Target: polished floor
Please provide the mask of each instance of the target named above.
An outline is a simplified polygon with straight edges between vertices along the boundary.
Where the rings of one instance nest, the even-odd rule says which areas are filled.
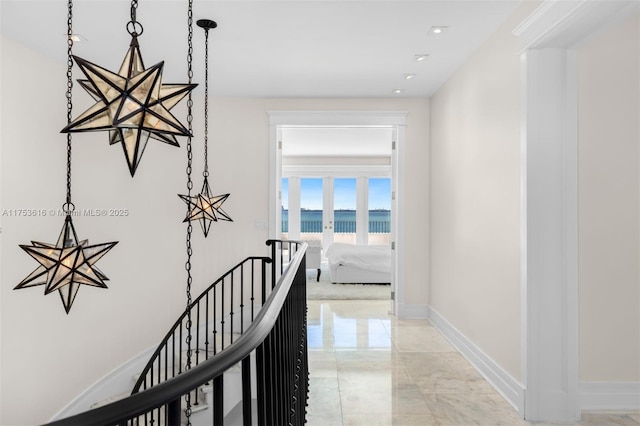
[[[438,425],[502,425],[509,426],[534,424],[520,419],[516,412],[448,342],[425,320],[398,320],[388,314],[391,301],[311,300],[308,304],[308,329],[310,384],[310,396],[307,418],[309,426],[359,425],[364,426],[391,425],[413,426]],[[640,425],[640,414],[635,413],[584,413],[580,425]]]

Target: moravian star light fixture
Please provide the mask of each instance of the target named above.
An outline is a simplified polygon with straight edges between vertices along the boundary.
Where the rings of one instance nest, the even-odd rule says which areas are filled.
[[[131,6],[131,19],[126,26],[131,38],[130,46],[118,72],[112,72],[79,57],[74,58],[87,79],[79,81],[80,85],[93,97],[96,103],[62,129],[63,133],[75,132],[108,131],[110,144],[121,144],[125,155],[131,176],[134,176],[149,138],[155,139],[173,146],[179,146],[175,136],[190,136],[190,133],[170,111],[181,100],[198,85],[194,84],[162,84],[162,76],[164,61],[145,69],[139,47],[138,37],[143,31],[142,25],[136,20],[137,0],[133,0]]]
[[[204,144],[204,169],[203,174],[204,180],[202,188],[200,193],[194,196],[188,195],[179,195],[180,198],[187,203],[188,209],[187,215],[183,222],[199,220],[200,224],[205,237],[207,237],[212,223],[219,220],[228,221],[232,221],[231,217],[222,209],[222,204],[226,201],[230,194],[216,195],[210,195],[212,194],[208,181],[209,174],[208,167],[208,67],[208,40],[209,30],[217,27],[216,22],[208,19],[202,19],[197,21],[197,25],[204,29],[205,33],[205,92],[204,109],[205,121]]]
[[[118,243],[112,242],[94,245],[89,245],[87,240],[79,241],[71,219],[75,207],[71,201],[71,134],[67,134],[67,172],[66,201],[62,208],[65,214],[65,221],[57,242],[53,244],[43,243],[32,241],[32,245],[19,246],[40,264],[37,268],[17,285],[14,289],[19,289],[41,285],[45,286],[45,295],[58,291],[67,314],[69,313],[80,286],[85,285],[102,288],[107,288],[105,283],[108,279],[94,264]],[[72,103],[72,49],[73,43],[72,34],[72,0],[68,0],[68,29],[67,108],[67,122],[71,123]]]

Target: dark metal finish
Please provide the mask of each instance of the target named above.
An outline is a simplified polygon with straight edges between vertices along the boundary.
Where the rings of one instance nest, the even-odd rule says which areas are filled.
[[[217,27],[217,23],[215,21],[207,19],[201,19],[196,22],[196,23],[199,27],[203,28],[206,30],[210,29],[214,29]]]
[[[152,357],[137,383],[133,394],[127,398],[93,410],[51,423],[53,425],[110,424],[145,425],[155,424],[180,425],[183,411],[182,398],[199,393],[198,389],[207,383],[213,383],[213,404],[211,417],[214,425],[223,425],[224,374],[241,362],[241,379],[236,382],[242,388],[242,424],[303,426],[305,422],[308,390],[308,367],[306,337],[306,283],[305,258],[306,244],[270,241],[269,244],[288,251],[289,265],[276,284],[252,322],[233,344],[203,360],[197,365],[173,377],[161,377],[160,370],[166,375],[172,370],[166,365],[181,356],[183,340],[182,333],[187,311],[178,319]],[[242,262],[214,283],[191,304],[189,311],[205,324],[210,321],[217,323],[220,319],[209,316],[213,311],[210,300],[210,295],[222,290],[221,285],[244,286],[241,280],[229,280],[232,272],[240,270],[248,263],[261,262],[263,273],[261,277],[251,274],[251,292],[267,275],[266,264],[273,270],[281,267],[271,258],[251,257]],[[253,418],[251,396],[254,391],[257,398],[257,418]],[[252,353],[255,353],[255,375],[256,389],[252,390]],[[194,345],[196,352],[207,345],[196,339]],[[242,289],[241,294],[250,294]]]

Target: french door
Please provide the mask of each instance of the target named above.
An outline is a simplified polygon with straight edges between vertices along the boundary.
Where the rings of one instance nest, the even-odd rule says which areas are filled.
[[[391,179],[387,177],[370,177],[366,176],[350,177],[308,177],[290,176],[282,179],[283,219],[282,226],[283,236],[290,239],[319,240],[325,248],[334,242],[353,244],[364,244],[385,245],[391,243]]]

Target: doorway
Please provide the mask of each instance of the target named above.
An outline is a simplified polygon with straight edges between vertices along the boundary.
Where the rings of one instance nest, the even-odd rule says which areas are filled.
[[[270,111],[270,195],[269,232],[270,238],[277,238],[282,235],[283,217],[282,201],[283,189],[283,172],[294,178],[287,181],[288,198],[297,182],[295,178],[321,178],[323,182],[322,239],[336,239],[336,221],[335,196],[331,183],[335,187],[336,179],[355,179],[357,193],[360,187],[366,187],[364,178],[386,177],[390,179],[390,188],[391,196],[389,218],[389,240],[392,251],[391,261],[392,267],[391,292],[392,296],[391,312],[402,318],[404,302],[404,225],[397,220],[404,207],[402,197],[404,189],[403,175],[399,171],[398,165],[403,162],[402,149],[407,112],[302,112]],[[283,163],[282,149],[283,134],[293,129],[320,129],[338,131],[358,129],[363,130],[383,129],[389,134],[386,149],[391,151],[384,164],[375,164],[362,160],[361,155],[345,156],[333,158],[332,175],[327,175],[326,165],[311,161],[304,164],[293,162]],[[357,227],[358,222],[362,223],[364,212],[369,210],[365,197],[356,198],[356,241],[362,241],[364,233],[368,234],[368,226]],[[325,209],[324,200],[330,198],[329,193],[334,195],[334,208]],[[293,217],[288,217],[288,229],[300,229],[301,223],[292,223]],[[332,143],[315,144],[320,149],[330,149]],[[375,154],[375,148],[370,144],[366,144],[367,154]],[[292,205],[289,197],[289,211],[299,210],[300,206]],[[328,184],[324,185],[326,178],[334,178]],[[386,174],[380,174],[384,167]],[[327,229],[326,235],[324,229],[325,225]],[[339,139],[332,142],[339,143]]]

